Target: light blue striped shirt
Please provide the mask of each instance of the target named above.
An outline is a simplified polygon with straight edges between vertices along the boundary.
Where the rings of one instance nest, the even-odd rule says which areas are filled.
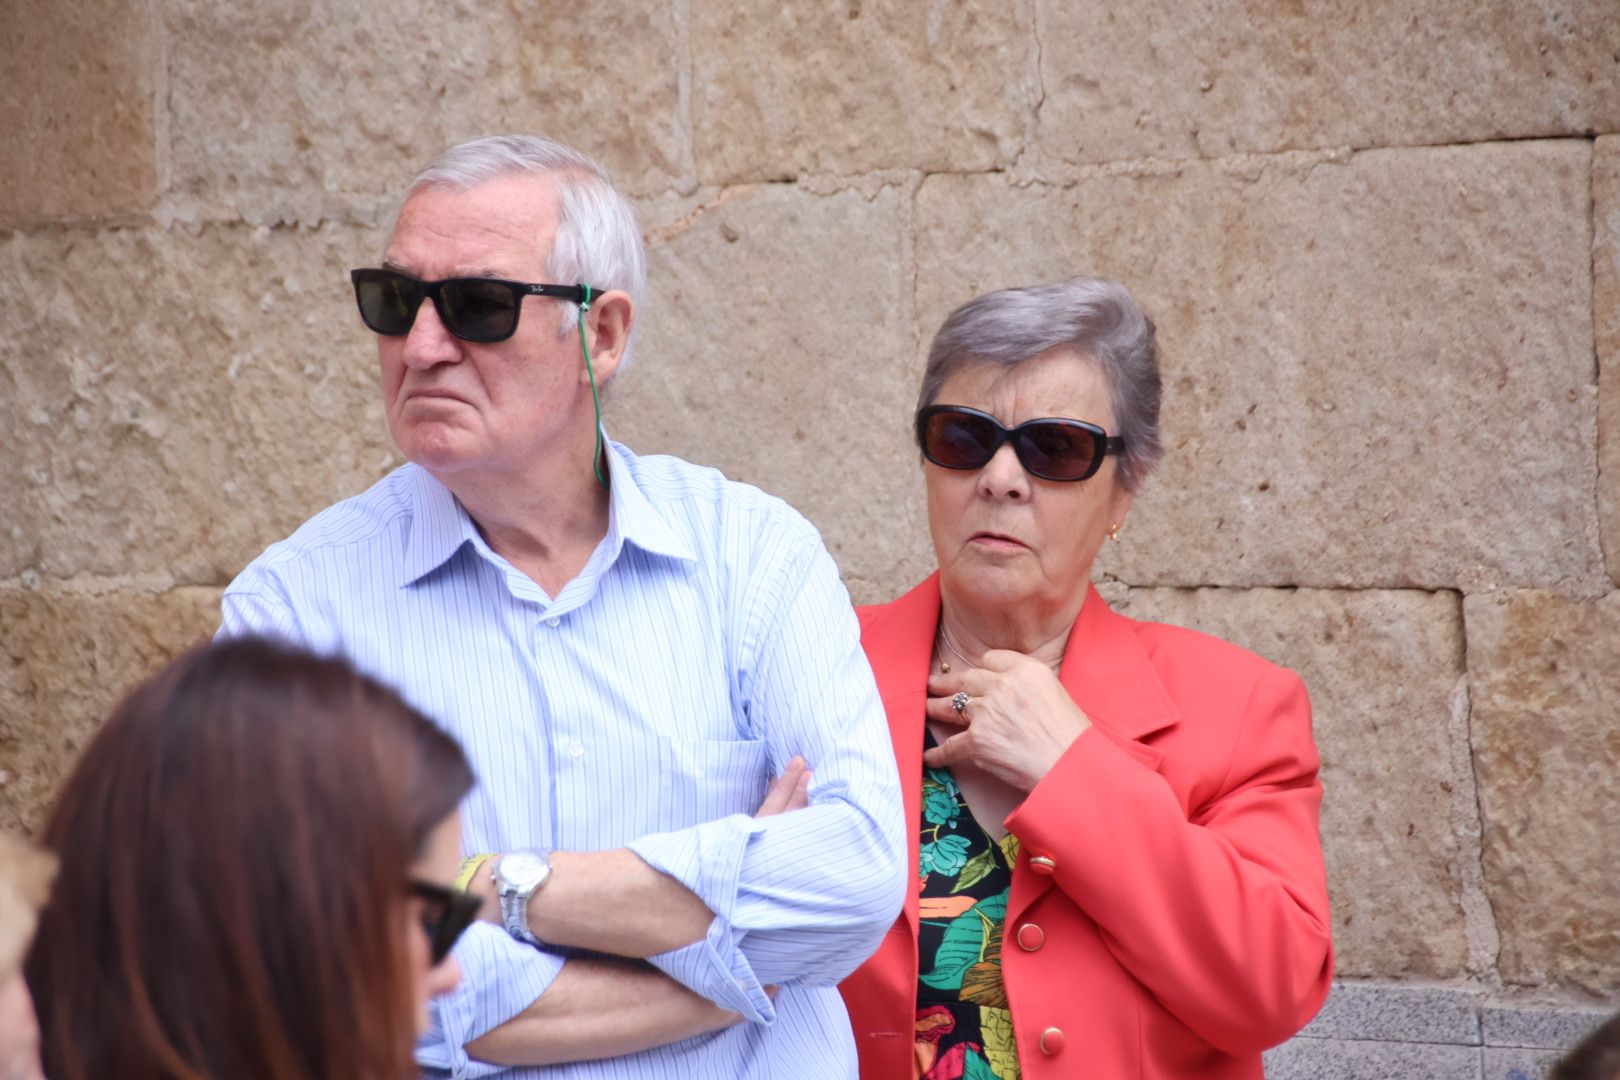
[[[692,890],[717,914],[706,939],[652,961],[692,990],[748,1018],[727,1030],[630,1056],[504,1073],[512,1077],[855,1077],[854,1041],[835,984],[874,950],[901,908],[906,845],[896,770],[883,713],[845,590],[816,530],[782,501],[707,469],[610,445],[611,495],[609,529],[582,571],[554,599],[490,548],[455,498],[423,469],[407,464],[356,497],[327,509],[255,560],[224,593],[222,635],[263,633],[343,656],[393,686],[462,741],[480,781],[462,810],[468,851],[504,851],[529,847],[587,851],[627,847]],[[462,1047],[520,1012],[546,990],[566,960],[479,923],[457,945],[463,983],[434,1008],[434,1029],[417,1049],[428,1075],[487,1076],[504,1070],[469,1059]],[[815,770],[808,809],[760,820],[752,818],[768,782],[797,753]],[[761,989],[781,986],[774,1003]]]

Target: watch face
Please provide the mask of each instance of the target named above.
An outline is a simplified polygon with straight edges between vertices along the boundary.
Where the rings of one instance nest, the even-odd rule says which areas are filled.
[[[516,852],[502,856],[497,867],[499,878],[504,880],[510,887],[520,891],[531,890],[543,882],[550,872],[549,864],[541,855],[531,852]]]

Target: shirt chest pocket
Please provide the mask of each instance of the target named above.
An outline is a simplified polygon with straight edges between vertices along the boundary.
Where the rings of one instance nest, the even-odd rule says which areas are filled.
[[[679,828],[714,820],[734,813],[753,814],[757,809],[772,775],[765,743],[752,740],[694,740],[665,738],[661,739],[661,812],[667,828]]]

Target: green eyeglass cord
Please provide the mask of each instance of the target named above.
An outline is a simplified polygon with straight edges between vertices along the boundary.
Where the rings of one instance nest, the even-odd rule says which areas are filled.
[[[588,285],[583,285],[584,297],[583,301],[579,306],[579,336],[592,392],[595,409],[596,436],[593,460],[593,469],[599,485],[605,490],[610,487],[602,468],[604,450],[602,436],[602,423],[600,401],[586,333],[585,316],[591,306],[592,288]]]

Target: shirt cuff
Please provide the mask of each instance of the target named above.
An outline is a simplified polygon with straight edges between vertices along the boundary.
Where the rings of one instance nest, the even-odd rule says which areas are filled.
[[[509,1067],[480,1062],[468,1057],[465,1045],[519,1015],[544,993],[562,970],[563,958],[514,940],[501,928],[482,922],[470,926],[453,951],[463,973],[457,988],[430,1003],[430,1028],[416,1044],[416,1060],[424,1069],[459,1080],[497,1074]]]
[[[741,938],[724,919],[716,918],[712,922],[704,939],[681,948],[650,957],[649,962],[678,982],[722,1008],[738,1013],[747,1021],[767,1025],[775,1021],[774,1003],[764,990],[739,946]]]
[[[682,948],[649,958],[651,963],[699,995],[752,1021],[767,1024],[774,1021],[774,1007],[740,948],[743,937],[733,926],[746,848],[759,827],[754,818],[738,814],[679,831],[645,836],[627,846],[651,867],[678,880],[716,914],[704,939]]]

